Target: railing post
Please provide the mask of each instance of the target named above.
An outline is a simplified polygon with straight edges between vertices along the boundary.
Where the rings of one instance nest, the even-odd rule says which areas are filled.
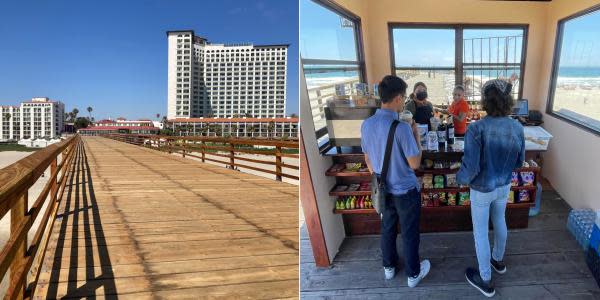
[[[235,156],[234,148],[234,144],[230,142],[230,166],[233,171],[235,169],[234,154]]]
[[[202,159],[201,159],[204,164],[205,161],[205,142],[203,141],[201,141],[201,155]]]
[[[275,151],[276,159],[276,180],[278,181],[282,181],[282,175],[281,177],[282,171],[282,167],[281,146],[276,146],[276,153]]]
[[[16,287],[15,290],[16,299],[23,299],[26,285],[23,281],[17,288],[19,274],[17,272],[22,265],[26,263],[27,236],[25,236],[20,244],[16,245],[17,249],[14,258],[10,267],[10,286]],[[14,206],[11,209],[11,222],[10,226],[11,234],[15,234],[21,222],[23,222],[28,208],[28,193],[26,190],[18,199]]]
[[[56,199],[57,187],[58,173],[57,175],[51,183],[51,194],[50,203],[51,203]],[[54,158],[51,164],[50,171],[50,178],[57,170],[57,158],[58,157]],[[64,155],[63,158],[64,160]]]

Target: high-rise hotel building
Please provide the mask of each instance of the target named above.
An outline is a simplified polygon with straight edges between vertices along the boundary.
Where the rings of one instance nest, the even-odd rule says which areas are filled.
[[[64,104],[58,101],[53,101],[45,97],[38,97],[21,103],[20,106],[0,106],[0,140],[15,140],[26,139],[49,138],[57,138],[61,135],[64,125]]]
[[[168,31],[168,119],[185,118],[210,117],[224,118],[247,115],[256,118],[276,118],[285,116],[286,91],[287,45],[262,45],[240,44],[234,45],[212,44],[204,38],[195,36],[193,30]]]

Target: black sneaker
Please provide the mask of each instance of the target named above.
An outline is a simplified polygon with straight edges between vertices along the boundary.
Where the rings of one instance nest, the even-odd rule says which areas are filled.
[[[474,287],[478,289],[481,293],[487,297],[493,297],[495,294],[495,290],[492,284],[491,285],[491,280],[488,282],[483,281],[478,271],[472,268],[467,268],[465,275],[468,282]]]
[[[506,273],[507,269],[505,265],[502,261],[497,261],[492,258],[491,259],[491,265],[492,267],[497,273],[502,274]]]

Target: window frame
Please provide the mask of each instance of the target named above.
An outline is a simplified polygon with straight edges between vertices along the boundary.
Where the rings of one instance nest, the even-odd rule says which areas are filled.
[[[300,56],[300,65],[304,70],[304,65],[318,64],[319,65],[356,65],[358,69],[359,79],[360,82],[367,82],[366,67],[362,35],[361,18],[355,14],[331,0],[309,0],[316,4],[352,22],[354,26],[354,36],[356,51],[356,55],[357,61],[332,60],[310,59],[305,59]],[[317,140],[329,133],[326,126],[315,131]],[[318,145],[321,152],[326,151],[329,147],[329,142],[327,141],[322,144],[324,145]],[[313,117],[311,114],[311,121]]]
[[[591,13],[600,12],[600,4],[598,4],[585,9],[558,20],[557,24],[554,49],[553,54],[552,68],[549,80],[549,86],[548,97],[546,103],[546,114],[587,131],[596,135],[596,136],[600,136],[600,131],[585,124],[585,122],[574,119],[554,111],[553,108],[556,86],[558,75],[564,30],[565,23],[571,20],[591,14]]]
[[[441,23],[416,22],[388,22],[388,38],[390,57],[391,74],[396,74],[396,70],[417,70],[421,69],[426,70],[442,70],[446,71],[453,70],[455,73],[455,84],[463,84],[464,63],[463,54],[463,32],[466,28],[468,30],[477,29],[497,29],[501,30],[512,29],[516,29],[523,30],[523,39],[521,53],[521,62],[520,66],[518,98],[522,99],[523,95],[524,79],[526,65],[528,42],[529,24],[519,23]],[[453,29],[455,33],[455,63],[454,67],[422,68],[396,68],[395,63],[395,53],[393,39],[393,29]]]

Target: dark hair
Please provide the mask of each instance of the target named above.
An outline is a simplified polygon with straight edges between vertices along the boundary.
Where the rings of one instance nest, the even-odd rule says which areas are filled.
[[[416,96],[414,92],[420,86],[421,86],[425,88],[426,91],[427,89],[427,87],[424,82],[416,82],[413,87],[413,91],[410,95],[409,98],[414,100]]]
[[[511,94],[506,94],[501,92],[495,88],[489,88],[484,91],[482,99],[481,98],[482,107],[488,115],[495,117],[499,117],[508,116],[512,111],[514,104],[514,100]]]
[[[457,89],[462,91],[463,93],[465,92],[465,88],[461,85],[456,85],[454,88],[454,90],[458,90]]]
[[[393,75],[388,75],[383,78],[379,84],[379,92],[382,103],[388,103],[392,101],[396,97],[399,95],[406,95],[406,90],[408,86],[405,81],[398,77]]]

